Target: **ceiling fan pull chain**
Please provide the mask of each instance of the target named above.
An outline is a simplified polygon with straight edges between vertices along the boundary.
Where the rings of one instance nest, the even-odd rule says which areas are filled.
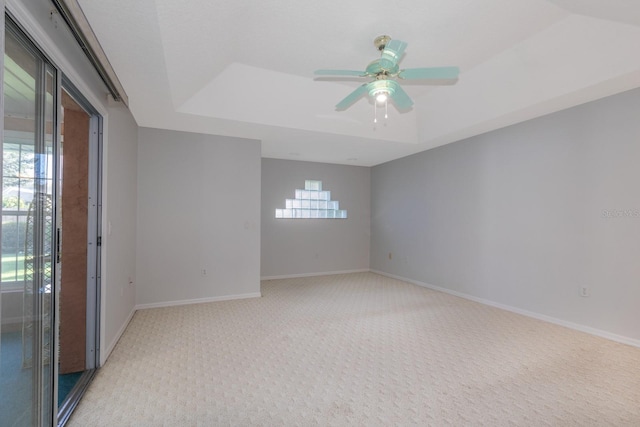
[[[388,117],[388,99],[389,98],[385,99],[385,121]]]
[[[372,122],[377,123],[377,102],[374,101],[374,121]]]

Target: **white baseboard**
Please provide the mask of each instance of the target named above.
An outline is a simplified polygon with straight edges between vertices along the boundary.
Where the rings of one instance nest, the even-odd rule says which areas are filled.
[[[101,349],[100,354],[100,366],[103,366],[106,361],[117,344],[127,327],[131,321],[137,309],[134,307],[129,314],[127,320],[123,324],[116,334],[114,338],[107,348],[104,350]]]
[[[176,306],[194,304],[224,301],[240,299],[255,298],[259,298],[262,296],[260,292],[255,292],[257,293],[252,293],[233,295],[214,297],[200,298],[198,299],[182,300],[154,303],[142,304],[136,305],[135,309],[137,310],[154,308],[158,308]]]
[[[296,278],[324,276],[343,274],[360,273],[371,271],[368,269],[357,269],[353,270],[336,271],[320,272],[311,273],[295,274],[286,275],[270,276],[264,276],[259,279],[262,280],[274,280]]]
[[[459,292],[436,286],[430,284],[372,269],[371,272],[380,275],[413,284],[433,290],[445,293],[483,304],[551,323],[611,340],[617,342],[640,348],[640,340],[635,339],[615,334],[602,330],[560,319],[510,306]]]

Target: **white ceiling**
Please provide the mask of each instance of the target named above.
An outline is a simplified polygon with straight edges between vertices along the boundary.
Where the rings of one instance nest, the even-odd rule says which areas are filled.
[[[265,0],[78,0],[130,98],[130,108],[140,126],[261,139],[263,157],[267,157],[370,166],[632,88],[640,87],[640,0],[327,0],[323,1]],[[436,86],[402,82],[415,104],[412,110],[402,113],[390,106],[389,119],[374,126],[372,104],[365,97],[345,111],[337,112],[333,106],[363,82],[314,79],[313,70],[325,68],[362,70],[378,56],[372,40],[382,33],[409,43],[400,68],[459,65],[461,72],[456,85]]]

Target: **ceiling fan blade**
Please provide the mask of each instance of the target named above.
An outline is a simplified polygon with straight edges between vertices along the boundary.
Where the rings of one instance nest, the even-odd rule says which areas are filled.
[[[401,70],[397,77],[408,80],[413,79],[454,79],[458,78],[459,72],[459,68],[454,66],[448,67],[440,67],[420,68],[416,68]]]
[[[399,110],[403,110],[411,108],[413,104],[413,102],[406,92],[402,88],[397,82],[390,80],[389,83],[393,88],[392,95],[391,93],[391,98]]]
[[[334,76],[357,76],[362,77],[366,76],[366,72],[362,71],[346,70],[335,70],[321,69],[314,72],[315,75]]]
[[[361,97],[368,92],[368,85],[371,83],[367,83],[360,86],[341,101],[336,105],[336,110],[344,110],[350,106]]]
[[[386,45],[382,53],[381,58],[379,62],[380,67],[386,70],[390,70],[394,68],[397,64],[405,50],[407,46],[406,42],[394,39],[389,41]]]

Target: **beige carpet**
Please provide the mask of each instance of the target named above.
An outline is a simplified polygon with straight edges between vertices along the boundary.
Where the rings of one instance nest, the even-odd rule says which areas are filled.
[[[640,426],[640,349],[635,348],[370,273],[268,281],[262,283],[263,298],[138,311],[105,366],[101,369],[68,425],[75,426],[182,426],[253,425],[276,426],[349,425],[372,426],[410,425],[457,426]]]

